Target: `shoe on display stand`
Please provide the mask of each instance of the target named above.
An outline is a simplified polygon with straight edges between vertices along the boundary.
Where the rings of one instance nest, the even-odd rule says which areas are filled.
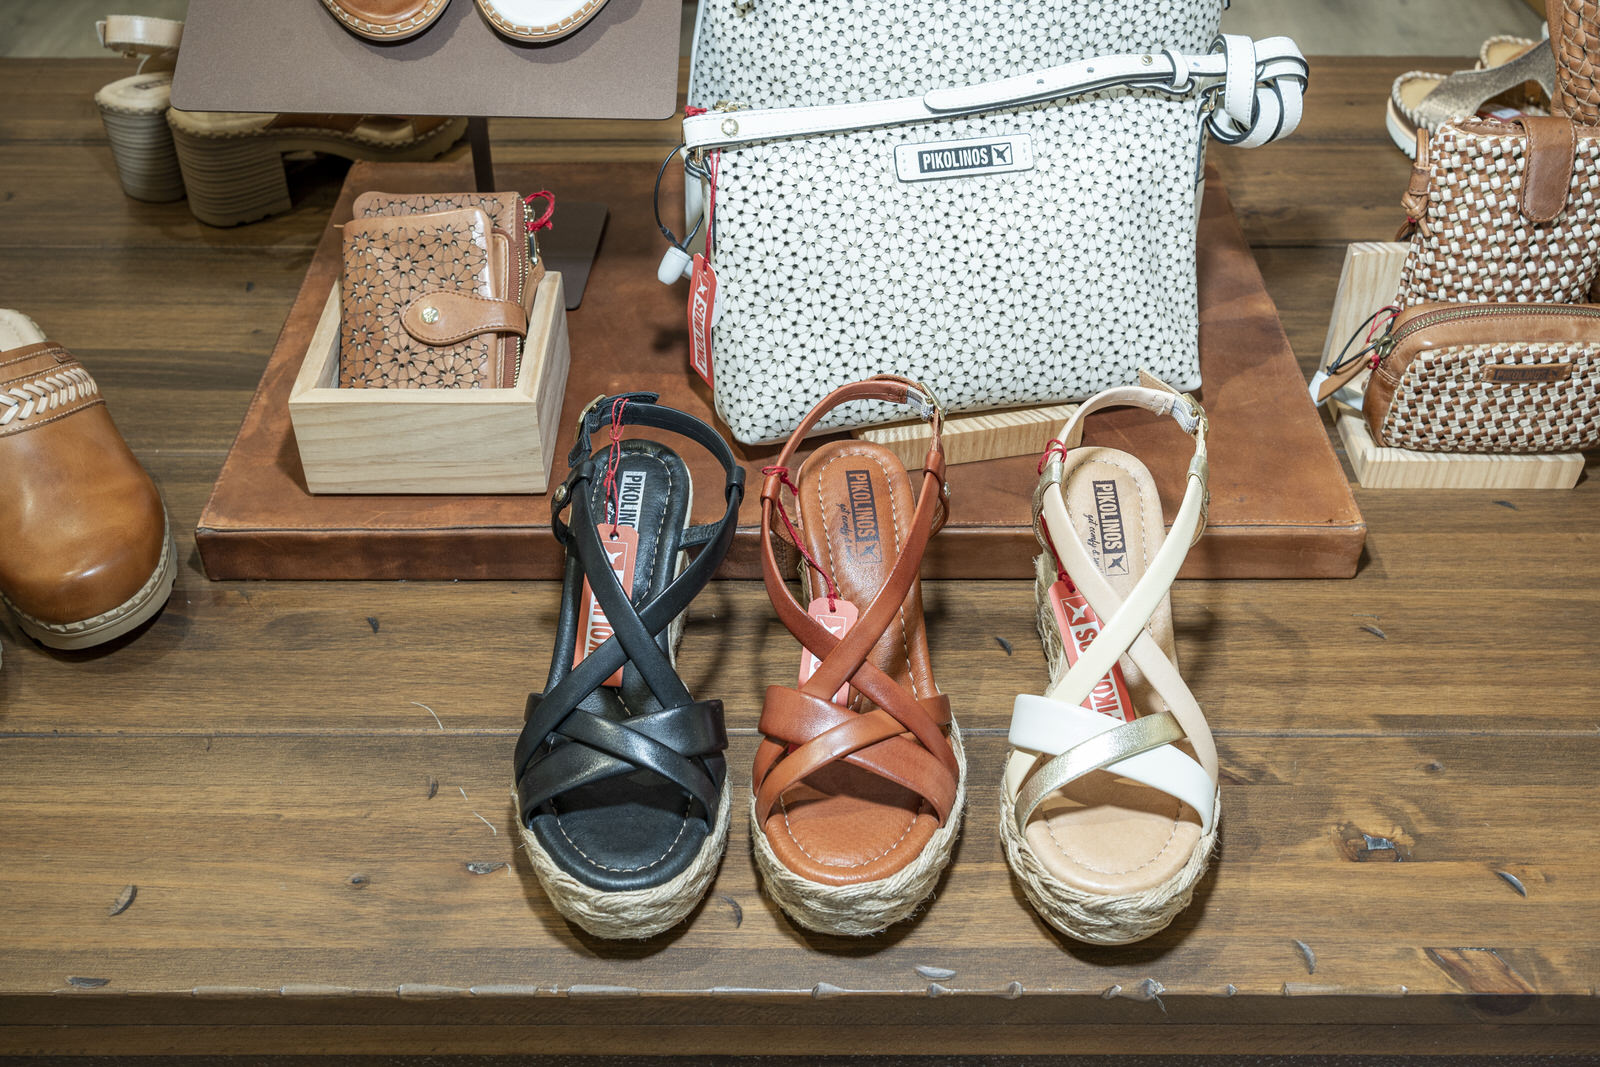
[[[1387,128],[1397,147],[1414,159],[1418,129],[1432,133],[1445,123],[1480,115],[1503,118],[1548,114],[1555,77],[1555,60],[1547,39],[1536,41],[1501,35],[1484,41],[1476,68],[1447,75],[1418,71],[1401,74],[1392,84],[1386,119]]]
[[[354,34],[374,41],[397,42],[412,38],[431,27],[446,8],[449,0],[321,0],[328,11]]]
[[[944,413],[925,386],[902,377],[882,375],[829,392],[807,415],[769,468],[762,492],[762,569],[767,591],[781,622],[803,644],[798,686],[769,686],[758,725],[763,736],[752,773],[751,834],[764,888],[794,922],[815,932],[868,937],[908,917],[933,893],[958,838],[965,800],[966,762],[959,729],[932,675],[919,576],[925,549],[948,515],[941,430]],[[790,477],[789,465],[804,439],[835,406],[856,401],[885,401],[912,409],[932,424],[933,434],[917,496],[906,468],[883,445],[850,440],[822,443]],[[791,595],[772,548],[777,519],[801,558],[799,575],[807,606]],[[791,519],[785,504],[786,492],[799,510]]]
[[[536,43],[553,42],[576,32],[604,8],[607,0],[476,0],[478,8],[493,27],[504,36],[515,40]]]
[[[109,141],[123,189],[128,197],[147,202],[171,202],[185,197],[184,183],[166,116],[170,104],[172,75],[183,31],[182,21],[139,16],[111,15],[95,24],[100,42],[106,49],[140,61],[136,74],[105,84],[94,96]]]
[[[1205,413],[1194,400],[1145,375],[1141,386],[1111,388],[1084,402],[1046,456],[1034,504],[1035,530],[1044,551],[1036,560],[1037,621],[1052,674],[1045,695],[1018,695],[1008,736],[1013,746],[1001,787],[1000,828],[1005,855],[1028,901],[1051,926],[1076,939],[1105,945],[1139,941],[1164,929],[1191,900],[1216,844],[1220,806],[1216,749],[1203,713],[1178,672],[1168,590],[1205,523],[1208,501]],[[1195,441],[1184,496],[1170,532],[1163,534],[1161,501],[1153,477],[1138,459],[1118,449],[1082,446],[1083,418],[1093,412],[1128,405],[1173,418]]]
[[[47,647],[72,650],[96,646],[131,631],[159,613],[170,596],[176,573],[175,552],[161,495],[115,428],[92,375],[68,351],[49,341],[33,321],[16,311],[0,308],[0,545],[0,601],[15,617],[23,632]]]
[[[515,750],[515,782],[522,842],[544,891],[559,914],[595,937],[645,939],[679,924],[695,909],[715,875],[726,845],[731,810],[722,701],[693,699],[676,669],[677,649],[690,603],[711,578],[731,546],[744,489],[744,472],[718,431],[695,417],[657,403],[653,392],[597,398],[580,416],[578,438],[569,456],[570,473],[553,495],[552,531],[566,549],[566,569],[548,686],[528,698],[525,724]],[[655,440],[620,436],[626,426],[649,427],[686,437],[714,455],[726,475],[724,512],[713,524],[692,525],[693,487],[687,466],[677,453]],[[608,427],[609,446],[591,454],[591,436]]]

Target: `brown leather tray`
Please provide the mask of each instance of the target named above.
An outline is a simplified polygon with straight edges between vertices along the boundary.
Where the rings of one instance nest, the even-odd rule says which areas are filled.
[[[550,533],[547,496],[313,496],[305,490],[286,406],[289,390],[340,263],[338,230],[358,193],[444,191],[471,187],[466,164],[359,164],[354,165],[196,530],[204,569],[212,579],[550,579],[561,574],[562,552]],[[1199,237],[1202,395],[1211,422],[1211,522],[1182,571],[1189,578],[1318,578],[1354,575],[1367,532],[1344,474],[1313,406],[1270,298],[1215,172],[1209,173]],[[712,421],[710,391],[688,369],[683,287],[664,288],[654,276],[663,245],[649,211],[654,169],[648,164],[614,163],[523,168],[499,167],[503,187],[572,189],[617,209],[594,269],[592,297],[569,317],[572,363],[563,415],[564,428],[596,394],[643,389],[660,391],[664,401]],[[938,578],[1029,578],[1036,546],[1029,519],[1036,460],[1019,457],[951,467],[951,522],[929,548],[924,574]],[[1152,468],[1170,517],[1179,500],[1192,447],[1176,425],[1130,409],[1092,417],[1085,440],[1131,451]],[[777,447],[736,448],[751,486],[738,537],[721,573],[726,577],[759,578],[757,485]],[[697,485],[696,522],[720,515],[721,469],[685,441],[680,446]],[[571,444],[565,428],[558,456]]]

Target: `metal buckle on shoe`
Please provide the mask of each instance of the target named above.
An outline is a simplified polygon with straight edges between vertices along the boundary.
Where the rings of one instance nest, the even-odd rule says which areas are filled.
[[[912,385],[923,394],[923,399],[919,402],[908,394],[906,402],[915,410],[918,416],[926,421],[932,422],[936,413],[940,422],[944,421],[946,414],[945,407],[931,388],[919,380],[913,380]]]
[[[598,395],[584,406],[577,418],[577,429],[580,433],[588,416],[605,398],[605,394],[603,393]]]

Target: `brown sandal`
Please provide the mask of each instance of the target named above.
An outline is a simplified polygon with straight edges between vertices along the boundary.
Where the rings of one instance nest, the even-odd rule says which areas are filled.
[[[929,389],[908,379],[884,375],[835,389],[807,415],[767,474],[762,491],[763,576],[778,617],[806,648],[799,687],[769,686],[759,726],[764,736],[753,767],[752,838],[767,890],[796,923],[822,933],[871,935],[908,916],[931,894],[954,846],[964,805],[966,770],[960,735],[930,668],[918,573],[928,540],[944,524],[946,496],[940,410]],[[826,412],[843,403],[865,399],[907,404],[931,422],[933,434],[916,503],[905,467],[884,447],[856,439],[818,446],[791,481],[788,464],[806,434]],[[802,557],[800,576],[810,609],[795,600],[784,582],[772,545],[775,513]],[[787,488],[800,505],[796,522],[791,522],[781,497]]]

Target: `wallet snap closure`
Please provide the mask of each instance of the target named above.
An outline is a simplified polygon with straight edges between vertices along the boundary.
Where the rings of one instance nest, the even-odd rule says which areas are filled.
[[[527,330],[526,313],[520,303],[483,297],[468,293],[434,292],[423,294],[410,302],[403,311],[401,321],[408,334],[420,343],[437,346],[454,344],[471,337],[487,333],[501,334],[509,333],[523,338]]]

